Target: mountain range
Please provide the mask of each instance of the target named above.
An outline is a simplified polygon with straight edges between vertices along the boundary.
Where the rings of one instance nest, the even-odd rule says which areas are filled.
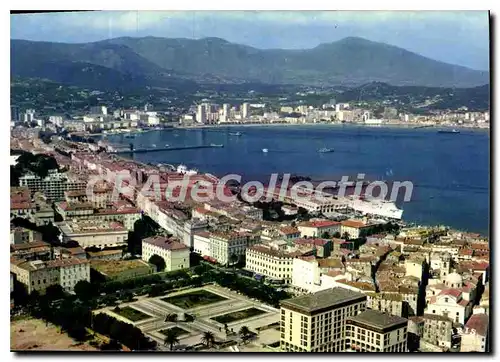
[[[43,78],[67,84],[100,88],[117,88],[133,86],[158,86],[187,85],[192,82],[205,83],[241,83],[252,82],[272,84],[297,84],[323,86],[357,86],[370,82],[384,82],[396,86],[461,87],[472,87],[489,83],[489,73],[433,60],[401,48],[360,38],[350,37],[331,43],[322,44],[312,49],[296,50],[272,49],[265,50],[229,42],[220,38],[181,39],[150,37],[136,38],[122,37],[97,42],[76,44],[11,40],[11,76]]]

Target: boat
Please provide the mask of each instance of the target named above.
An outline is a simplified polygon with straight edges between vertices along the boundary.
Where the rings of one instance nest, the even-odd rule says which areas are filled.
[[[391,219],[395,219],[399,220],[402,218],[403,210],[397,207],[394,202],[383,200],[378,199],[370,200],[365,200],[361,198],[352,197],[348,205],[352,209],[366,215],[372,215],[379,216]]]
[[[132,134],[128,134],[123,137],[127,138],[134,138],[136,137]]]
[[[165,144],[165,147],[169,147],[169,144]]]
[[[155,148],[156,148],[156,144],[152,144],[152,147]]]
[[[267,148],[263,148],[265,149],[262,149],[263,154],[264,153],[268,153],[268,149]]]
[[[240,132],[236,132],[234,133],[229,133],[229,135],[236,136],[240,136],[243,134]]]
[[[221,144],[215,144],[211,143],[210,146],[213,147],[221,148],[225,145]]]
[[[457,134],[461,132],[455,129],[451,129],[453,130],[439,130],[438,133],[449,134]]]
[[[322,153],[329,153],[334,151],[333,149],[327,148],[322,148],[317,152]]]

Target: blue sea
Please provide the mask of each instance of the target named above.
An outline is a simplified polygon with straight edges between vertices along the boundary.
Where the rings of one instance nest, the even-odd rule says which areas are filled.
[[[308,176],[315,180],[338,180],[344,175],[355,181],[357,174],[366,174],[365,180],[411,181],[414,186],[412,197],[408,203],[398,199],[398,205],[404,209],[403,220],[428,225],[448,225],[460,229],[488,234],[489,222],[489,183],[490,171],[489,146],[490,138],[488,130],[461,130],[461,134],[438,134],[436,129],[428,128],[421,129],[351,126],[315,126],[260,126],[186,130],[166,130],[137,134],[133,140],[120,135],[107,136],[109,141],[117,143],[133,143],[135,147],[164,147],[167,143],[170,147],[217,144],[224,144],[223,148],[202,149],[140,153],[130,156],[139,161],[146,163],[182,164],[220,177],[230,173],[240,174],[244,180],[259,180],[265,183],[272,173],[288,173]],[[333,153],[318,153],[320,148],[334,148]],[[229,134],[240,131],[240,137]],[[262,148],[267,148],[269,152],[263,153]]]

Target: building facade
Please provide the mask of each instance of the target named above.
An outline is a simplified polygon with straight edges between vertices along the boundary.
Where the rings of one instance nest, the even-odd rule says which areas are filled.
[[[407,352],[407,330],[408,320],[404,318],[373,310],[367,310],[347,319],[346,324],[346,350],[356,352]]]
[[[366,309],[366,295],[340,288],[334,288],[283,301],[281,305],[280,340],[280,350],[288,352],[339,352],[345,350],[345,323],[348,318],[356,315]]]

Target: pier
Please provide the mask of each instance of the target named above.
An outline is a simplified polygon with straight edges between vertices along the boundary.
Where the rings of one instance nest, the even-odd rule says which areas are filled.
[[[183,150],[196,149],[217,148],[221,148],[224,146],[216,145],[203,145],[199,146],[192,146],[170,147],[163,147],[147,148],[143,148],[124,150],[118,150],[110,153],[116,154],[139,153],[159,152],[162,151],[172,151]]]

